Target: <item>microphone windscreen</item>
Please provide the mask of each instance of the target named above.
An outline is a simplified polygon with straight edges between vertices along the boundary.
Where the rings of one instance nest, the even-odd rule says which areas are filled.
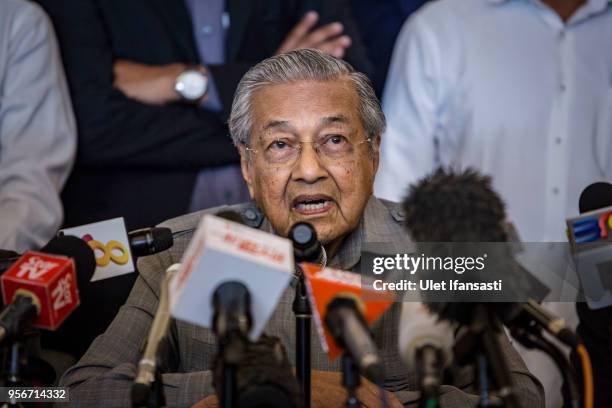
[[[95,254],[91,247],[84,241],[76,236],[68,235],[63,235],[52,238],[44,247],[41,248],[40,252],[66,256],[74,260],[76,269],[78,284],[79,286],[83,284],[88,283],[93,275],[96,265]]]
[[[579,200],[579,209],[580,213],[588,212],[600,209],[605,207],[612,206],[612,184],[605,182],[597,182],[591,184],[584,189],[581,194]]]
[[[0,249],[0,260],[12,260],[18,258],[19,258],[19,254],[17,252],[10,250],[8,250]]]

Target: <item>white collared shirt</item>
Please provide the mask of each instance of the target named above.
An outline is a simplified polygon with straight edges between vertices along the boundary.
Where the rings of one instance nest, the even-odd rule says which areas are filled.
[[[68,177],[74,161],[77,145],[76,127],[59,51],[51,23],[38,4],[21,0],[0,0],[0,248],[21,252],[39,248],[53,237],[61,224],[63,212],[59,194]],[[83,205],[88,206],[87,197],[83,197]]]
[[[427,4],[406,23],[397,41],[384,93],[383,106],[388,122],[388,129],[382,140],[380,168],[375,184],[375,194],[399,202],[407,193],[406,187],[441,164],[461,168],[471,166],[493,176],[493,185],[506,201],[508,213],[524,241],[566,241],[564,219],[578,213],[578,202],[581,191],[592,182],[612,179],[612,4],[607,0],[589,0],[565,23],[547,6],[536,0],[441,0]]]

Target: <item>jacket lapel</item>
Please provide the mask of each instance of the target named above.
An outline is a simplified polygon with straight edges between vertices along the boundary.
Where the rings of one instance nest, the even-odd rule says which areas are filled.
[[[167,27],[171,37],[172,37],[177,48],[181,54],[186,60],[186,62],[195,63],[199,62],[199,58],[196,49],[191,18],[184,0],[150,0],[152,4],[157,10],[161,19]]]
[[[226,61],[233,61],[235,60],[240,49],[241,43],[251,14],[252,4],[255,0],[226,0],[226,10],[230,17],[230,25],[226,42]]]

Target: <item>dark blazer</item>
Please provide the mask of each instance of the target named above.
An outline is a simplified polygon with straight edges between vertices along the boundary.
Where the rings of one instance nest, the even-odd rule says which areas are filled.
[[[143,104],[127,97],[113,86],[113,64],[116,59],[127,59],[146,64],[199,63],[189,12],[183,0],[37,0],[49,14],[55,26],[67,75],[78,126],[79,140],[77,163],[63,193],[66,226],[73,226],[120,216],[125,217],[128,229],[150,226],[187,212],[196,175],[201,168],[238,163],[238,154],[228,135],[226,120],[236,86],[249,67],[273,54],[289,31],[307,10],[314,9],[321,13],[322,23],[341,20],[354,43],[346,57],[356,68],[368,72],[369,66],[351,18],[348,0],[225,0],[231,23],[227,37],[226,65],[209,66],[225,110],[220,115],[179,103],[160,106]],[[94,337],[105,329],[127,297],[137,275],[131,274],[86,285],[81,290],[82,304],[61,330],[48,344],[81,355]]]
[[[368,71],[369,65],[351,17],[348,1],[250,0],[226,0],[226,6],[231,21],[227,39],[226,64],[209,67],[220,95],[225,111],[217,114],[179,103],[162,106],[145,105],[129,98],[113,86],[113,64],[116,59],[126,59],[147,64],[199,63],[190,16],[183,0],[37,0],[51,16],[58,36],[78,124],[79,144],[77,164],[63,194],[65,209],[65,225],[71,226],[124,215],[129,229],[153,225],[171,217],[185,213],[188,207],[196,175],[199,169],[238,162],[238,153],[231,143],[225,123],[237,83],[249,67],[273,54],[291,28],[308,9],[316,9],[321,13],[323,22],[342,20],[354,43],[346,57],[357,69]]]

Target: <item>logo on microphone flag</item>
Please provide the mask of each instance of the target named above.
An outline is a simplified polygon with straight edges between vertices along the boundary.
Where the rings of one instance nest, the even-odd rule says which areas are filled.
[[[394,303],[395,295],[389,292],[374,290],[371,285],[362,285],[362,278],[360,274],[329,268],[322,269],[320,265],[307,263],[300,264],[306,278],[306,284],[311,304],[313,308],[313,313],[323,350],[327,352],[331,361],[341,354],[342,350],[332,337],[323,323],[325,319],[327,307],[334,297],[340,295],[348,295],[355,298],[361,309],[366,323],[370,326]],[[367,292],[367,301],[363,298]]]
[[[94,252],[96,259],[96,268],[90,281],[92,282],[110,278],[134,272],[135,270],[132,254],[131,254],[127,232],[123,218],[120,217],[113,219],[89,224],[77,227],[61,230],[60,232],[66,235],[73,235],[81,238],[91,247]]]

